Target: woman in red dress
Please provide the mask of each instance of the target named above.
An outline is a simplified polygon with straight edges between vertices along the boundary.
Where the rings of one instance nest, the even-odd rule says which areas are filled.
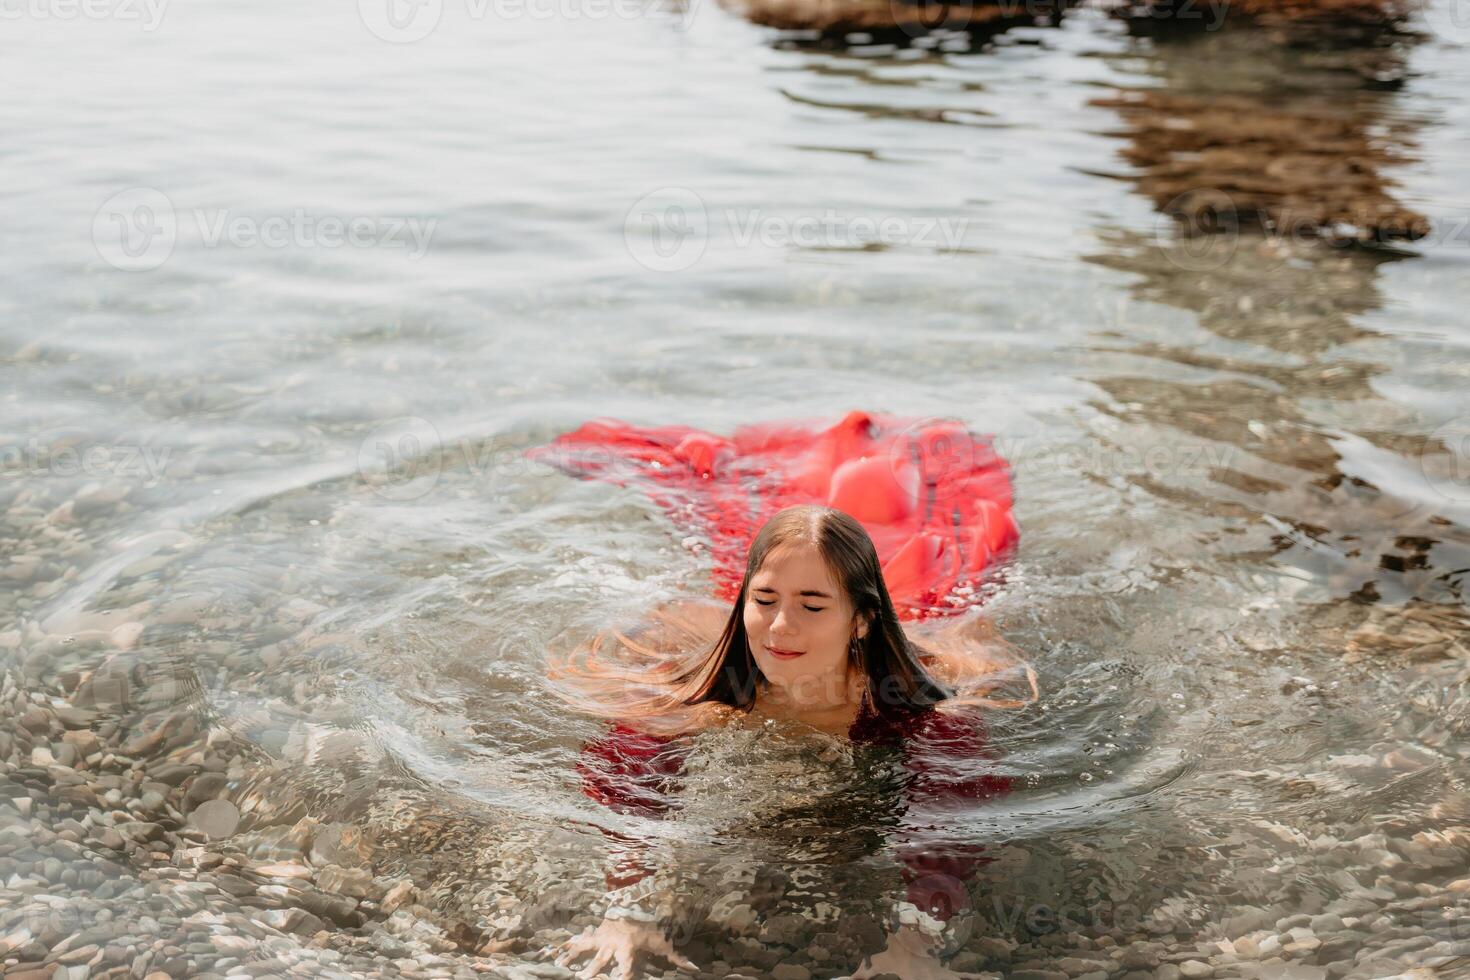
[[[606,736],[585,746],[579,768],[586,794],[618,812],[661,818],[671,814],[669,790],[682,772],[690,734],[724,726],[774,725],[774,730],[815,730],[858,742],[892,742],[904,752],[909,808],[988,799],[1008,791],[1009,779],[989,771],[984,733],[976,715],[979,706],[1026,703],[994,697],[994,690],[1012,676],[1024,676],[1035,698],[1035,675],[975,616],[961,617],[946,629],[930,631],[921,647],[906,633],[885,580],[885,565],[863,522],[834,507],[811,504],[786,507],[763,523],[747,550],[731,607],[689,602],[658,611],[641,632],[606,634],[552,668],[557,688],[577,706],[618,719]],[[854,979],[890,972],[908,980],[936,980],[964,976],[946,968],[939,954],[953,951],[954,924],[968,913],[967,879],[981,858],[975,845],[948,843],[915,823],[901,824],[892,846],[907,885],[906,899],[896,904],[887,947],[860,964]],[[564,966],[591,954],[580,976],[592,977],[613,962],[618,980],[630,980],[638,952],[658,954],[686,969],[699,968],[676,950],[658,922],[656,876],[639,844],[622,840],[607,879],[609,891],[601,923],[566,942],[557,961]],[[936,596],[921,570],[905,583],[909,619]],[[955,539],[980,540],[971,528],[956,525]],[[1003,515],[1013,538],[1007,482]],[[903,505],[875,504],[892,518]],[[914,548],[899,546],[911,570]],[[943,545],[920,550],[930,557],[943,552]],[[994,518],[991,508],[969,509]]]

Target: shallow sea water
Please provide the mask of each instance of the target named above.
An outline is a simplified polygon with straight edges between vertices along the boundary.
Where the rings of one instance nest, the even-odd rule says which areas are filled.
[[[125,810],[145,771],[219,757],[238,822],[201,846],[254,862],[361,865],[381,881],[412,880],[418,918],[456,939],[428,969],[520,970],[598,897],[607,830],[647,839],[684,877],[681,934],[697,960],[764,975],[782,949],[823,977],[849,973],[900,885],[883,843],[896,818],[884,763],[830,740],[703,735],[678,820],[621,818],[582,796],[573,763],[602,723],[569,713],[544,683],[546,650],[708,585],[703,556],[637,491],[576,481],[522,453],[597,415],[726,431],[748,420],[838,417],[852,409],[962,418],[1012,460],[1023,543],[986,602],[987,614],[1040,672],[1041,703],[987,718],[995,756],[976,765],[1015,780],[1015,792],[945,820],[991,856],[970,885],[978,909],[965,954],[976,969],[1051,968],[1080,948],[1241,936],[1295,913],[1360,915],[1345,956],[1408,924],[1463,942],[1470,816],[1465,575],[1470,566],[1470,232],[1470,76],[1462,47],[1435,35],[1392,55],[1396,84],[1369,86],[1307,54],[1228,32],[1183,44],[1136,37],[1097,10],[971,43],[832,45],[753,26],[709,3],[627,17],[484,15],[451,1],[424,40],[396,45],[373,36],[354,5],[225,1],[166,7],[155,31],[124,19],[14,18],[0,42],[7,231],[0,273],[0,459],[4,464],[0,622],[8,710],[71,704],[118,749]],[[1385,174],[1437,230],[1414,245],[1357,249],[1246,234],[1205,243],[1186,237],[1127,181],[1125,124],[1090,99],[1137,87],[1339,107],[1410,158]],[[140,873],[136,860],[110,877],[197,917],[186,859]],[[60,784],[20,729],[5,745],[8,799]],[[2,857],[13,908],[40,909],[21,844]],[[329,246],[329,217],[365,220],[366,245]],[[295,224],[283,248],[222,237]],[[235,903],[247,915],[293,904],[288,889]],[[1392,960],[1352,962],[1361,975],[1391,975],[1411,961]],[[18,806],[0,810],[20,839],[34,823]],[[85,878],[67,888],[73,910],[91,909]],[[169,739],[120,751],[167,719]],[[94,928],[93,912],[72,911],[67,929]],[[168,801],[186,824],[197,799]],[[237,961],[281,954],[246,944]],[[1289,962],[1326,971],[1311,949]],[[308,956],[303,972],[345,969]]]

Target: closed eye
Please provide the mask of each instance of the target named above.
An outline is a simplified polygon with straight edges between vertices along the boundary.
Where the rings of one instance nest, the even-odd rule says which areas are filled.
[[[762,600],[757,598],[753,598],[753,601],[762,606],[769,606],[774,604],[774,600]],[[814,607],[807,605],[803,605],[803,608],[809,611],[816,612],[824,611],[826,607]]]

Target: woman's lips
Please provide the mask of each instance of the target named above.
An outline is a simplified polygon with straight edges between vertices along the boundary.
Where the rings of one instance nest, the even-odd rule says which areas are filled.
[[[804,652],[791,651],[780,648],[774,647],[767,645],[766,649],[771,655],[781,659],[793,659],[804,655]]]

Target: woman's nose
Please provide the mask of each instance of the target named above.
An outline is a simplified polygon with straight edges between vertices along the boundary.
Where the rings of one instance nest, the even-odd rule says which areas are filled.
[[[772,633],[783,633],[791,632],[789,619],[784,609],[779,611],[772,623],[771,630]]]

